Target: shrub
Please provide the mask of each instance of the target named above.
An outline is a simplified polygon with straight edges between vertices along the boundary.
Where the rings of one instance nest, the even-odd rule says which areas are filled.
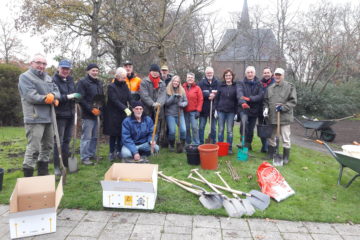
[[[19,75],[25,70],[16,66],[7,64],[0,64],[0,114],[0,125],[17,125],[22,124],[22,114],[21,103],[19,94],[18,89],[18,83]]]

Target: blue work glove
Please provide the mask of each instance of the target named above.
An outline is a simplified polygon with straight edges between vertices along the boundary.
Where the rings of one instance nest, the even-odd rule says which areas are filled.
[[[277,111],[275,112],[279,112],[283,111],[283,106],[281,105],[276,105],[275,110]]]

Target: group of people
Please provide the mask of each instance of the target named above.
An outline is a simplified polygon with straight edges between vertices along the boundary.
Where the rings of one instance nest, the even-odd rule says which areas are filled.
[[[243,80],[237,81],[232,70],[226,69],[222,75],[223,80],[215,79],[213,67],[206,67],[204,79],[196,83],[194,73],[187,73],[184,84],[178,75],[171,75],[167,66],[160,67],[156,64],[151,64],[148,76],[142,79],[135,74],[132,61],[125,61],[122,67],[117,68],[113,79],[107,87],[106,101],[102,82],[99,78],[99,68],[97,64],[89,64],[86,69],[87,74],[75,84],[71,74],[72,63],[67,60],[60,61],[57,71],[52,78],[45,72],[47,63],[44,56],[38,54],[32,58],[29,70],[19,76],[19,88],[24,116],[27,144],[23,165],[24,176],[32,176],[37,165],[38,175],[47,175],[50,154],[54,144],[54,132],[51,116],[51,108],[55,108],[64,166],[68,165],[67,159],[70,155],[69,146],[74,126],[74,118],[77,103],[81,106],[82,128],[80,147],[80,155],[83,165],[92,165],[96,154],[99,117],[103,116],[103,133],[109,136],[109,160],[114,161],[117,157],[127,162],[148,162],[147,156],[159,150],[158,140],[160,128],[166,127],[167,144],[170,151],[174,151],[177,125],[179,129],[179,139],[183,146],[187,144],[201,145],[205,143],[205,128],[209,119],[211,124],[209,138],[211,143],[224,142],[225,124],[227,134],[226,141],[229,145],[229,153],[232,154],[234,122],[242,120],[240,133],[245,135],[245,146],[252,150],[252,143],[256,122],[272,124],[276,124],[277,112],[280,112],[281,132],[284,151],[284,163],[288,162],[290,151],[290,124],[293,119],[293,110],[297,101],[295,87],[284,80],[284,70],[278,67],[273,74],[270,68],[263,69],[262,79],[257,79],[254,66],[247,66]],[[277,128],[274,128],[271,138],[262,140],[261,152],[267,152],[269,159],[273,156],[276,144],[274,140]],[[54,146],[54,166],[56,175],[60,175],[59,162],[59,154]]]

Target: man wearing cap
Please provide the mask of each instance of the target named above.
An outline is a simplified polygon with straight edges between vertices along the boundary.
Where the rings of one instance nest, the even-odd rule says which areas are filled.
[[[280,68],[277,68],[274,73],[275,77],[275,83],[268,87],[265,94],[264,103],[264,109],[263,113],[264,117],[269,117],[270,124],[277,124],[277,113],[280,112],[280,132],[282,137],[283,145],[283,163],[286,164],[289,162],[290,149],[291,145],[290,140],[290,123],[293,122],[293,110],[297,103],[297,99],[296,90],[293,84],[288,82],[284,81],[284,69]],[[268,156],[271,160],[275,151],[276,143],[274,139],[276,135],[276,127],[274,127],[272,135],[268,140],[269,145],[268,148]]]
[[[74,119],[75,101],[81,98],[80,94],[75,92],[75,85],[73,79],[70,75],[71,69],[71,62],[67,60],[63,60],[59,62],[58,71],[54,74],[53,79],[58,88],[60,92],[59,105],[55,109],[58,129],[61,146],[63,160],[65,167],[68,167],[69,148],[69,144],[71,140],[71,136],[74,123]],[[61,174],[59,166],[59,155],[55,142],[54,149],[54,171],[55,175],[60,176]]]
[[[169,75],[169,70],[168,66],[164,65],[161,68],[161,78],[165,83],[167,87],[168,84],[171,80],[173,76],[170,73]]]
[[[123,146],[121,152],[122,157],[125,162],[140,162],[144,163],[149,161],[145,158],[151,154],[151,148],[153,148],[155,153],[159,151],[159,147],[156,142],[152,142],[152,134],[154,126],[152,119],[150,117],[143,114],[144,109],[144,105],[139,101],[132,102],[132,112],[131,116],[125,118],[122,124],[122,140]]]
[[[86,70],[87,74],[84,78],[80,79],[77,85],[77,91],[81,96],[80,104],[82,112],[82,132],[80,146],[80,154],[83,165],[92,165],[93,163],[90,159],[94,159],[96,154],[97,136],[97,117],[101,115],[101,111],[95,99],[99,96],[104,96],[103,90],[102,83],[98,78],[99,68],[96,64],[92,63],[87,66]]]
[[[123,63],[123,66],[127,73],[126,83],[131,93],[131,96],[133,101],[139,101],[140,99],[140,95],[139,93],[140,89],[140,85],[142,80],[134,73],[133,68],[133,64],[131,61],[127,60]]]
[[[152,64],[149,71],[149,75],[142,80],[140,88],[140,94],[141,100],[144,105],[144,113],[152,117],[152,119],[155,119],[155,111],[158,106],[163,106],[165,102],[166,98],[166,86],[164,81],[160,77],[160,67],[156,64]]]
[[[30,69],[20,75],[19,80],[18,87],[21,99],[26,134],[27,144],[23,164],[24,177],[32,177],[36,164],[38,168],[38,176],[48,175],[48,164],[50,155],[54,142],[54,134],[51,115],[51,105],[57,105],[60,94],[57,86],[52,79],[45,71],[47,64],[46,58],[42,55],[38,54],[31,59],[30,65]]]

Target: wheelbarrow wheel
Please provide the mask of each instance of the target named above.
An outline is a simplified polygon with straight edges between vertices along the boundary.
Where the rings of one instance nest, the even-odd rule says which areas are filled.
[[[329,127],[327,128],[325,128],[321,130],[321,132],[320,139],[321,139],[327,142],[331,142],[335,139],[336,135],[336,133]]]

